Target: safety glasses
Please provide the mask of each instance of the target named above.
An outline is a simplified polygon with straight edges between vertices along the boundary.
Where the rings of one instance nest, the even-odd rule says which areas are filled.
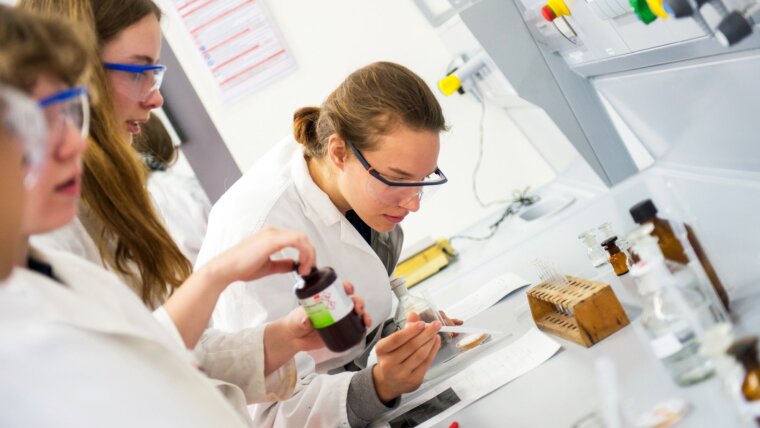
[[[114,89],[135,101],[144,102],[156,91],[160,88],[166,68],[164,65],[139,65],[103,62],[104,69],[111,71],[114,77],[112,82]]]
[[[56,93],[38,101],[38,105],[42,109],[47,126],[49,140],[54,144],[62,141],[69,126],[78,133],[81,138],[86,138],[89,132],[90,109],[87,88],[83,87],[74,87]]]
[[[394,205],[398,206],[407,204],[415,199],[422,200],[423,194],[430,197],[438,187],[448,181],[442,171],[438,168],[431,174],[426,177],[421,181],[416,181],[394,180],[384,176],[374,169],[355,146],[350,142],[346,140],[346,142],[356,157],[365,169],[372,177],[372,179],[367,180],[366,188],[367,192],[380,202],[387,205]]]
[[[21,144],[28,170],[25,180],[26,185],[30,187],[34,184],[45,158],[48,143],[46,130],[47,130],[45,119],[41,110],[35,101],[22,92],[6,86],[0,86],[0,97],[4,106],[4,112],[0,117],[3,127],[12,140]]]

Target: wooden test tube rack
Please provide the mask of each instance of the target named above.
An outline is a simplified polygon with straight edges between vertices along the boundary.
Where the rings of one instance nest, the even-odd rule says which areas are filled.
[[[534,321],[539,329],[585,346],[590,347],[629,324],[629,320],[611,287],[607,284],[571,276],[566,276],[567,284],[550,283],[544,282],[537,285],[527,292],[528,300]]]

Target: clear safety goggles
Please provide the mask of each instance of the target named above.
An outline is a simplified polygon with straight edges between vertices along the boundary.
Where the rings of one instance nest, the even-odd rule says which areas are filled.
[[[87,87],[74,87],[56,93],[38,101],[38,105],[42,110],[47,125],[49,141],[56,143],[60,142],[64,137],[68,127],[71,127],[82,138],[86,138],[89,132],[90,111]]]
[[[163,65],[139,65],[127,64],[104,62],[103,65],[105,69],[113,72],[114,76],[113,84],[115,90],[135,101],[145,102],[154,92],[159,90],[167,67]]]
[[[47,134],[47,127],[43,112],[35,101],[22,92],[6,86],[0,86],[0,96],[5,106],[4,112],[0,118],[5,132],[10,136],[12,140],[20,144],[28,170],[25,182],[28,187],[32,186],[35,182],[46,156],[48,143]]]
[[[368,173],[371,175],[366,182],[366,191],[382,204],[400,206],[405,205],[415,200],[420,201],[424,195],[429,198],[440,186],[448,181],[442,171],[438,168],[431,174],[420,181],[394,180],[384,176],[374,169],[368,162],[357,148],[351,142],[346,141],[351,150]]]

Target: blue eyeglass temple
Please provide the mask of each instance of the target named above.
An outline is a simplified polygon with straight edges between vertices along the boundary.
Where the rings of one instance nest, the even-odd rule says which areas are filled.
[[[167,67],[164,65],[157,64],[155,65],[141,65],[125,64],[104,62],[103,64],[104,68],[111,70],[118,71],[122,71],[134,73],[142,73],[148,71],[165,71]]]
[[[88,91],[86,87],[75,87],[67,90],[62,91],[42,99],[38,101],[38,105],[43,108],[48,106],[57,102],[63,101],[83,95],[87,95]]]

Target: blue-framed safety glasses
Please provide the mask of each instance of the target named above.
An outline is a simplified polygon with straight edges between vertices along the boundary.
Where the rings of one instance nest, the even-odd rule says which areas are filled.
[[[439,186],[449,181],[439,168],[420,181],[394,180],[386,177],[373,168],[359,150],[350,141],[346,140],[346,142],[358,160],[373,179],[367,180],[366,188],[367,192],[377,199],[381,203],[389,205],[404,205],[416,198],[420,201],[424,195],[430,196]]]
[[[47,126],[48,132],[48,139],[54,144],[60,142],[69,128],[70,127],[78,133],[81,138],[86,138],[89,132],[90,108],[87,88],[83,87],[74,87],[53,94],[38,101],[38,105],[42,109]]]
[[[10,87],[0,85],[0,95],[3,107],[1,111],[0,118],[4,130],[11,140],[21,145],[28,171],[25,182],[28,187],[34,184],[46,156],[48,143],[46,122],[42,111],[35,101],[22,92]]]
[[[104,62],[103,67],[113,73],[114,79],[112,82],[114,89],[125,95],[135,101],[144,102],[156,91],[160,88],[166,68],[164,65],[139,65]]]

